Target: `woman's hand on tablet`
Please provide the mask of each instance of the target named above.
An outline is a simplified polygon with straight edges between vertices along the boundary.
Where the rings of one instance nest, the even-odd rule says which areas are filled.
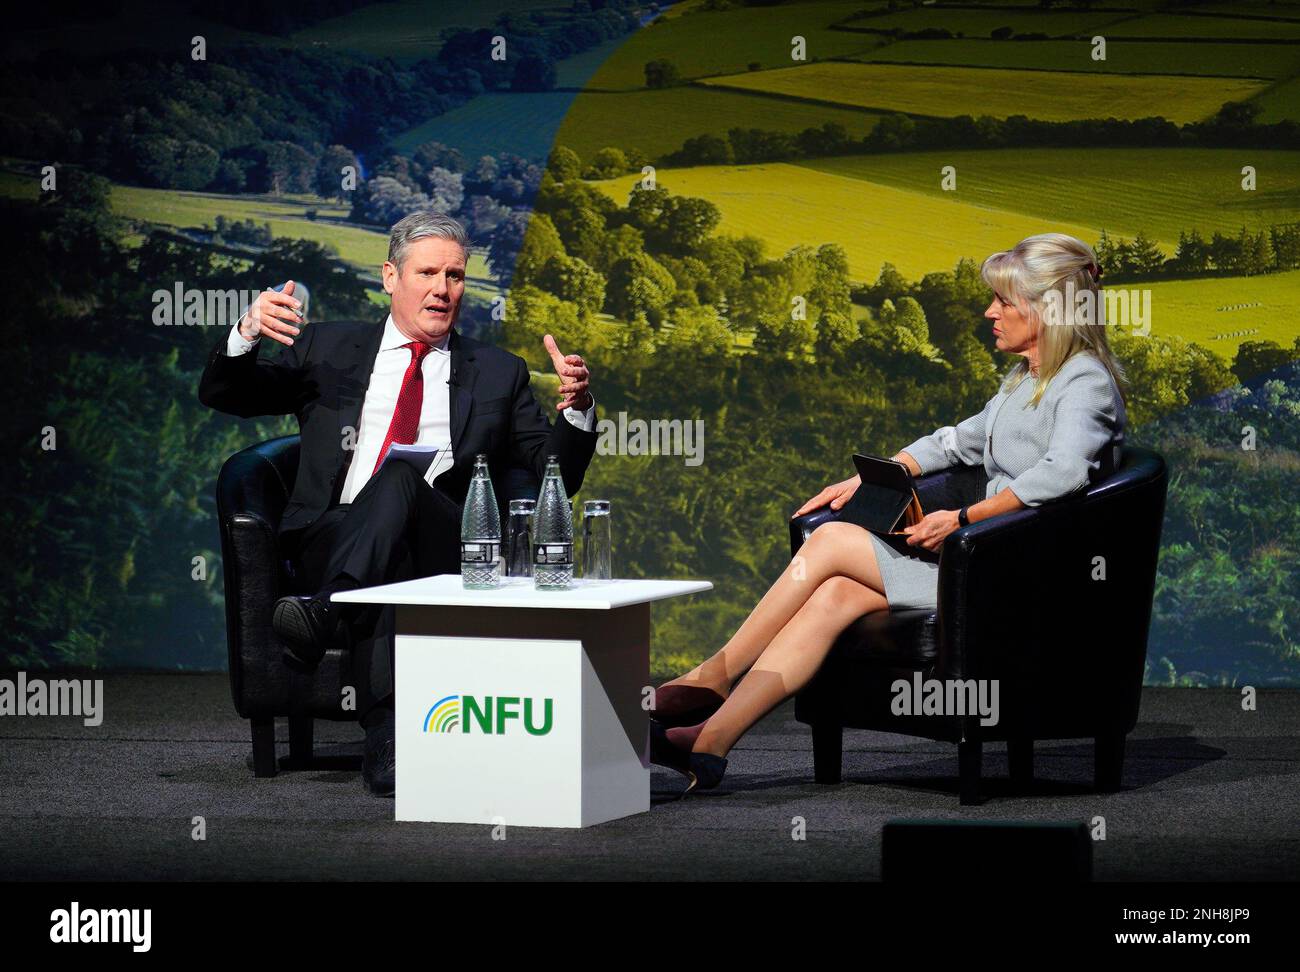
[[[902,532],[908,535],[907,543],[910,547],[919,545],[932,552],[938,551],[948,535],[960,528],[958,511],[948,510],[939,510],[926,515],[920,522],[913,526],[903,528]]]
[[[861,484],[860,476],[856,475],[841,482],[828,486],[806,502],[792,514],[792,518],[805,514],[828,504],[834,510],[839,510],[854,494]]]

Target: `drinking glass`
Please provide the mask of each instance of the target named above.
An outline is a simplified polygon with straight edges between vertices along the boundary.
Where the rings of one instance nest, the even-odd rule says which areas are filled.
[[[510,500],[507,528],[506,549],[506,568],[507,576],[518,577],[531,577],[533,560],[532,541],[532,530],[535,500],[527,499]]]
[[[609,500],[590,500],[583,503],[583,578],[605,580],[612,579],[612,567],[610,505]]]

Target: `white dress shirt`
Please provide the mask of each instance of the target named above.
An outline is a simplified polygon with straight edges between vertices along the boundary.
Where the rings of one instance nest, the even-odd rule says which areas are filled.
[[[355,450],[339,499],[340,504],[350,504],[370,477],[392,420],[404,375],[411,362],[411,349],[404,347],[411,340],[399,331],[390,313],[387,318],[362,408],[359,426],[353,445]],[[425,477],[430,482],[454,463],[450,441],[449,381],[451,368],[450,332],[422,360],[423,396],[416,445],[438,445],[441,451]],[[585,431],[594,431],[595,421],[593,396],[591,407],[584,411],[568,408],[564,410],[565,418],[574,426]],[[227,355],[236,356],[252,351],[259,339],[248,341],[239,333],[238,322],[228,337]]]

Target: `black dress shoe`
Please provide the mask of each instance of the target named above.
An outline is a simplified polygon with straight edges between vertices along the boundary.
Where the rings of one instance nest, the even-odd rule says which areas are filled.
[[[713,789],[722,781],[728,762],[726,758],[707,753],[689,752],[674,745],[668,738],[666,728],[652,720],[650,762],[675,770],[688,777],[689,783],[682,795],[697,790]]]
[[[689,793],[695,790],[708,790],[717,787],[722,780],[727,766],[727,759],[713,754],[691,752],[690,757],[690,767],[688,773],[690,781],[685,793]]]
[[[689,773],[689,753],[675,746],[668,740],[666,727],[653,719],[650,723],[650,761],[655,764],[675,770],[685,775]]]
[[[650,716],[667,728],[693,726],[711,717],[725,703],[725,698],[713,690],[703,686],[679,684],[659,686],[654,693],[654,705]]]
[[[395,793],[395,726],[390,720],[367,730],[362,770],[362,778],[367,789],[372,795],[382,797],[392,797]]]
[[[345,644],[345,626],[322,598],[317,597],[297,596],[284,596],[275,603],[272,620],[272,628],[286,645],[285,660],[295,667],[310,670],[318,665],[327,649]]]

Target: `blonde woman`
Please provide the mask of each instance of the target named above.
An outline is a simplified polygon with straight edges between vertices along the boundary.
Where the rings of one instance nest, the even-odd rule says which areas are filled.
[[[936,607],[938,564],[935,555],[948,535],[968,523],[1061,498],[1108,474],[1118,463],[1126,421],[1122,371],[1109,349],[1099,290],[1100,272],[1092,248],[1069,235],[1053,233],[1034,236],[985,259],[981,275],[994,294],[984,316],[992,322],[997,349],[1021,358],[980,413],[915,441],[893,456],[918,476],[957,465],[981,466],[987,481],[978,494],[949,496],[907,532],[916,557],[897,551],[856,524],[833,521],[820,525],[731,639],[707,661],[657,689],[652,727],[652,760],[689,776],[688,791],[715,787],[725,771],[727,753],[752,724],[811,680],[838,635],[862,614],[894,608]],[[827,504],[839,510],[861,484],[857,476],[826,488],[795,511],[797,517]]]

